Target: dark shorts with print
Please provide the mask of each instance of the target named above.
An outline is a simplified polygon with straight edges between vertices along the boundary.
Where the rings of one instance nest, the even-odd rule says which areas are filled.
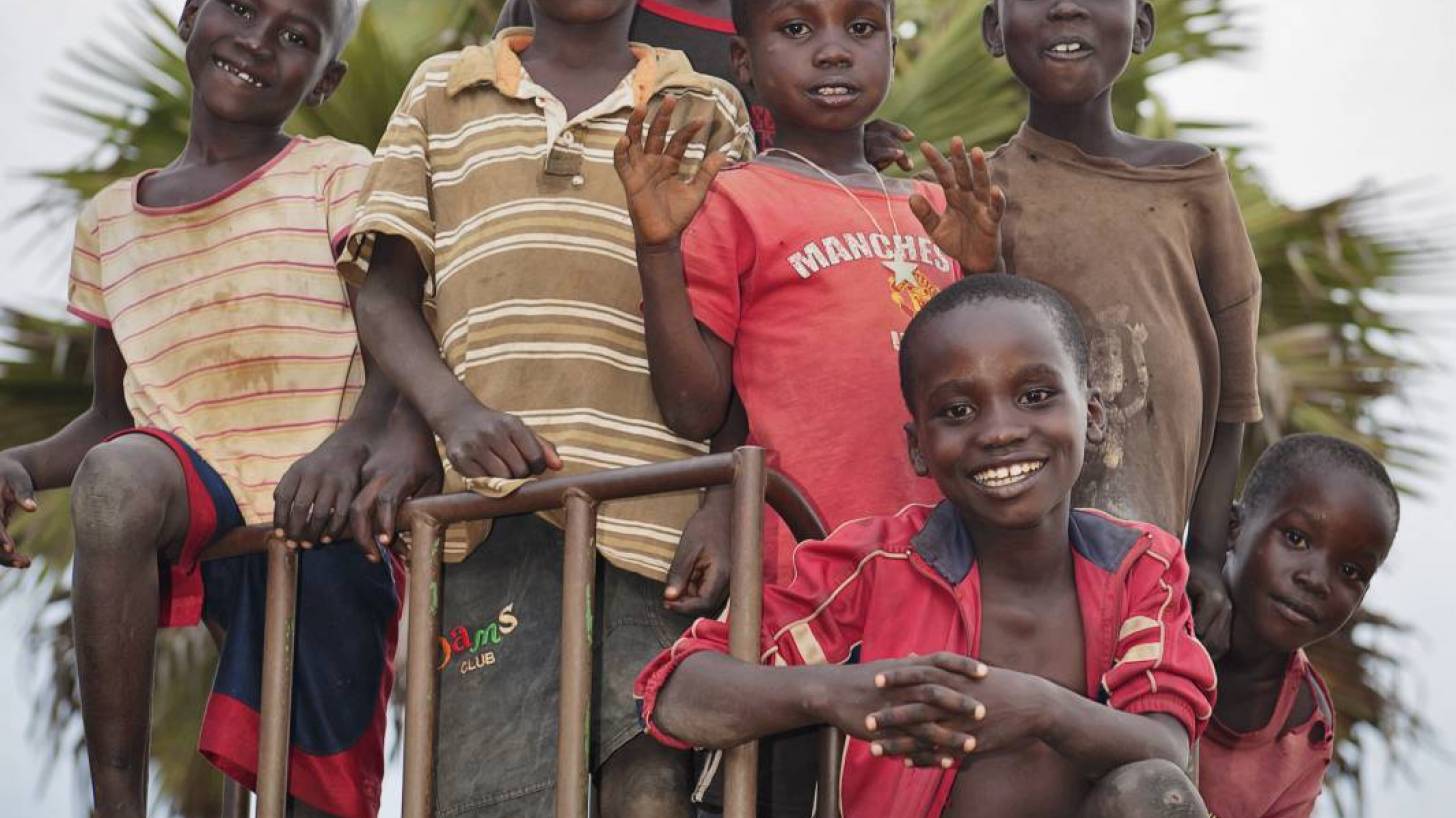
[[[497,519],[488,538],[462,563],[445,566],[439,666],[441,677],[436,787],[438,817],[549,818],[554,814],[564,533],[534,514]],[[660,584],[616,568],[599,558],[595,610],[591,752],[592,770],[642,731],[631,686],[643,666],[680,636],[692,620],[663,609]]]

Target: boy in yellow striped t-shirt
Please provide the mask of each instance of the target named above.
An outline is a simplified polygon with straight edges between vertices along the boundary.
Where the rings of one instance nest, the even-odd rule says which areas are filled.
[[[255,784],[265,558],[255,555],[198,564],[203,548],[234,526],[270,522],[304,545],[340,540],[362,471],[422,482],[432,464],[406,461],[370,442],[382,439],[394,393],[378,378],[366,387],[348,290],[334,268],[335,251],[348,233],[370,155],[364,148],[330,139],[290,138],[281,127],[300,103],[321,104],[346,73],[338,56],[359,15],[355,0],[187,0],[178,23],[194,95],[187,147],[170,166],[110,185],[87,204],[78,222],[70,283],[70,311],[95,326],[93,406],[49,439],[0,452],[0,513],[35,509],[33,490],[71,485],[76,545],[73,598],[78,670],[96,816],[140,816],[146,813],[148,715],[156,629],[206,622],[222,639],[219,667],[200,736],[200,749],[221,771],[249,786]],[[398,564],[363,530],[363,558],[354,547],[314,550],[301,559],[290,776],[293,813],[371,818],[379,807],[384,719],[399,606]],[[9,535],[0,530],[0,564],[25,565]]]
[[[531,0],[534,29],[506,28],[491,43],[427,59],[404,93],[374,159],[345,259],[367,268],[358,306],[365,346],[439,437],[448,462],[447,486],[458,477],[523,477],[552,468],[571,473],[684,458],[708,448],[669,431],[653,396],[646,360],[634,237],[612,155],[634,107],[669,110],[688,171],[734,159],[751,149],[749,120],[737,92],[724,81],[695,72],[680,52],[629,43],[632,0]],[[445,572],[442,611],[447,636],[441,683],[440,755],[435,784],[439,814],[539,818],[552,816],[563,535],[560,517],[498,519],[483,546]],[[596,544],[603,557],[597,697],[590,733],[603,818],[688,815],[687,757],[643,736],[630,691],[633,676],[687,621],[664,607],[662,586],[684,523],[698,506],[696,492],[601,504]],[[421,306],[427,290],[434,306],[428,319]]]

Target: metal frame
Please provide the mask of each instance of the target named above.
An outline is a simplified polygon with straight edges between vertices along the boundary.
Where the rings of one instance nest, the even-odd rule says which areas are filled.
[[[809,503],[787,479],[765,468],[763,449],[743,446],[734,452],[527,483],[505,499],[465,493],[424,498],[407,503],[401,514],[411,531],[404,755],[403,818],[430,818],[433,814],[433,776],[437,731],[439,678],[434,661],[440,611],[441,534],[448,524],[565,508],[566,520],[556,818],[586,818],[589,775],[587,756],[591,677],[590,601],[595,590],[595,509],[597,502],[731,484],[734,488],[731,537],[730,654],[746,662],[758,662],[761,607],[763,503],[766,499],[799,539],[823,537],[823,527]],[[748,742],[725,752],[725,818],[753,818],[756,800],[757,742]],[[821,764],[820,816],[837,816],[838,753],[831,764]]]
[[[734,486],[731,541],[730,654],[743,661],[757,662],[761,609],[763,505],[766,499],[797,539],[822,538],[826,532],[811,505],[791,482],[765,467],[763,449],[745,446],[733,452],[527,483],[507,498],[488,498],[469,492],[423,498],[406,503],[399,518],[411,533],[409,555],[403,803],[404,818],[433,817],[433,775],[437,733],[439,677],[433,660],[440,617],[440,582],[443,559],[441,535],[448,524],[564,508],[566,519],[556,810],[557,818],[586,818],[589,775],[587,756],[591,691],[591,605],[595,590],[595,532],[597,503],[624,498],[726,485]],[[258,771],[258,818],[285,818],[298,568],[298,555],[263,526],[237,528],[207,550],[204,560],[267,552],[269,557]],[[757,742],[750,742],[725,751],[725,818],[753,818],[756,798]],[[840,739],[837,731],[826,727],[822,741],[817,816],[838,818]],[[246,818],[249,792],[229,779],[224,788],[223,818]]]

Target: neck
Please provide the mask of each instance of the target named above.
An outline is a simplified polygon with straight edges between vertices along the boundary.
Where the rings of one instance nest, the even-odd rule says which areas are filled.
[[[1032,99],[1029,107],[1028,124],[1034,129],[1051,137],[1074,144],[1084,152],[1096,156],[1114,155],[1124,134],[1116,126],[1111,104],[1111,88],[1085,103],[1063,105],[1049,104]]]
[[[291,138],[277,126],[255,126],[220,121],[211,114],[201,100],[194,95],[188,139],[183,151],[174,165],[214,165],[260,158],[270,158],[288,144]]]
[[[799,154],[833,174],[842,176],[875,172],[875,168],[865,158],[863,125],[844,131],[827,131],[802,128],[790,123],[776,123],[774,146]]]
[[[540,14],[534,21],[535,34],[530,46],[522,53],[522,60],[531,63],[549,63],[559,70],[600,72],[622,67],[625,74],[637,63],[628,45],[630,25],[635,4],[630,4],[614,17],[590,23],[565,23]]]
[[[1291,656],[1289,652],[1276,649],[1253,633],[1239,618],[1236,610],[1231,628],[1229,649],[1217,662],[1220,675],[1226,675],[1248,681],[1274,680],[1282,678]]]
[[[1022,529],[1003,529],[970,519],[963,513],[962,518],[971,537],[983,580],[990,577],[1027,589],[1064,583],[1073,559],[1068,539],[1070,500],[1066,500],[1033,527]]]

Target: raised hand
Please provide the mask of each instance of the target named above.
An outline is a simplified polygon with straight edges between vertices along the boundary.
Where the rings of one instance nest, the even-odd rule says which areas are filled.
[[[991,182],[985,156],[979,147],[968,153],[963,140],[958,136],[952,140],[950,158],[944,156],[928,142],[922,143],[921,150],[945,193],[947,204],[945,212],[938,212],[926,198],[916,193],[910,199],[910,207],[926,231],[941,249],[958,261],[965,273],[991,272],[1000,265],[1000,225],[1005,212],[1006,198],[1004,192]]]
[[[25,568],[30,565],[30,557],[19,552],[13,537],[7,529],[16,508],[33,513],[37,508],[31,476],[22,464],[12,457],[0,455],[0,567]]]
[[[877,119],[867,124],[864,130],[865,159],[878,170],[882,171],[894,164],[906,172],[913,170],[913,162],[902,145],[914,139],[914,132],[907,127],[890,121]]]
[[[660,105],[646,134],[639,139],[647,114],[645,106],[637,108],[630,117],[625,134],[615,147],[614,162],[623,185],[638,244],[647,247],[667,245],[676,241],[692,220],[705,199],[710,183],[728,159],[724,154],[715,151],[706,155],[693,176],[685,180],[678,174],[686,151],[693,138],[704,126],[703,121],[684,124],[668,142],[667,133],[678,100],[669,96]]]

